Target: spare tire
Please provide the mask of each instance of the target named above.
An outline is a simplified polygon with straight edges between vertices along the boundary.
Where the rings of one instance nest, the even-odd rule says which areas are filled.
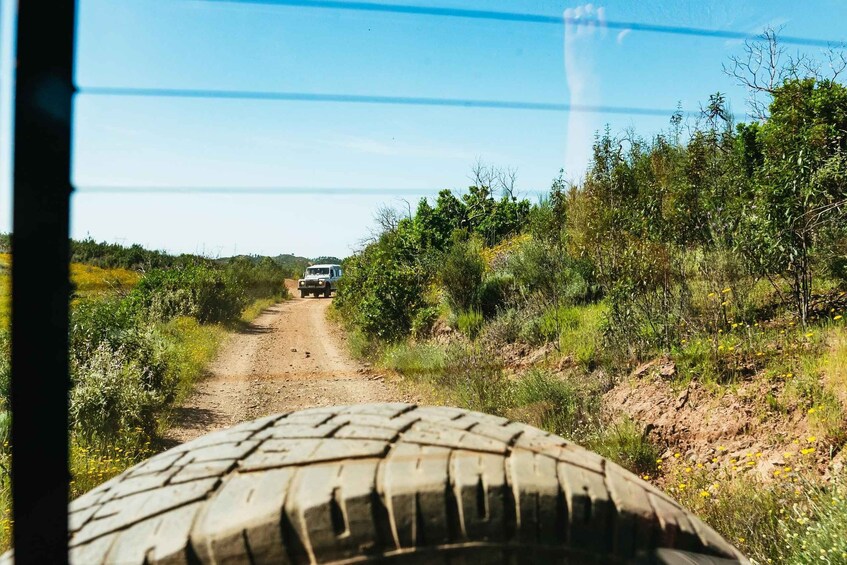
[[[554,435],[504,418],[448,407],[422,407],[400,403],[323,407],[256,419],[167,450],[128,470],[70,503],[71,561],[77,563],[345,563],[375,561],[413,562],[722,563],[747,563],[746,559],[718,534],[662,492],[612,462]]]

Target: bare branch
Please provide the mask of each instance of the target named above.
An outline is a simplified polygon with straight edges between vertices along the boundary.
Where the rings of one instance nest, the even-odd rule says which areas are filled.
[[[823,72],[823,63],[799,51],[789,55],[779,42],[778,35],[782,31],[766,27],[759,40],[744,42],[744,55],[729,57],[730,63],[722,65],[724,73],[736,79],[739,85],[746,87],[749,93],[747,103],[753,117],[764,121],[768,116],[768,105],[773,94],[786,80],[810,78],[835,80],[847,67],[847,56],[843,49],[830,48],[825,55],[828,72]]]
[[[377,210],[374,216],[374,219],[378,228],[377,236],[384,233],[390,233],[396,231],[398,227],[400,219],[400,213],[395,209],[386,205],[381,205]]]
[[[496,185],[502,196],[505,196],[512,200],[517,198],[515,194],[517,174],[517,170],[510,167],[503,169],[498,169],[496,172]]]
[[[826,56],[830,70],[830,77],[833,81],[837,79],[840,74],[847,68],[847,53],[842,49],[831,48],[826,52]]]
[[[765,120],[768,116],[767,111],[768,103],[776,88],[782,81],[786,70],[782,61],[786,50],[778,43],[777,32],[770,28],[766,28],[763,33],[760,40],[744,42],[744,56],[730,56],[730,64],[723,64],[724,73],[736,79],[739,85],[746,87],[749,93],[747,102],[752,115],[759,120]]]

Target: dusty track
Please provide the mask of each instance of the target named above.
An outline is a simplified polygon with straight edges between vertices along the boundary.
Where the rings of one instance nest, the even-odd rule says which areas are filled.
[[[326,321],[326,311],[332,300],[300,297],[269,307],[252,324],[228,337],[217,357],[208,369],[209,375],[199,382],[190,398],[174,412],[166,438],[172,442],[184,442],[209,432],[269,414],[317,406],[357,403],[403,401],[401,393],[348,356],[339,330]]]

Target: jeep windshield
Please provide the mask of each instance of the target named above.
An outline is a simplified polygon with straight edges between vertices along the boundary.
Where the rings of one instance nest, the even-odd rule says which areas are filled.
[[[309,268],[306,272],[306,276],[325,275],[329,275],[329,268]]]

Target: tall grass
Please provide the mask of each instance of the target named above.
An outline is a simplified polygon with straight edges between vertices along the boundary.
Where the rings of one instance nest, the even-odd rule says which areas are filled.
[[[718,456],[707,462],[695,462],[673,456],[662,460],[661,478],[666,488],[679,501],[702,518],[757,563],[805,564],[812,563],[847,563],[847,473],[843,470],[827,480],[821,479],[816,471],[814,456],[809,453],[774,471],[770,480],[764,480],[750,470],[755,465],[756,453],[751,453],[739,460],[718,452]]]

